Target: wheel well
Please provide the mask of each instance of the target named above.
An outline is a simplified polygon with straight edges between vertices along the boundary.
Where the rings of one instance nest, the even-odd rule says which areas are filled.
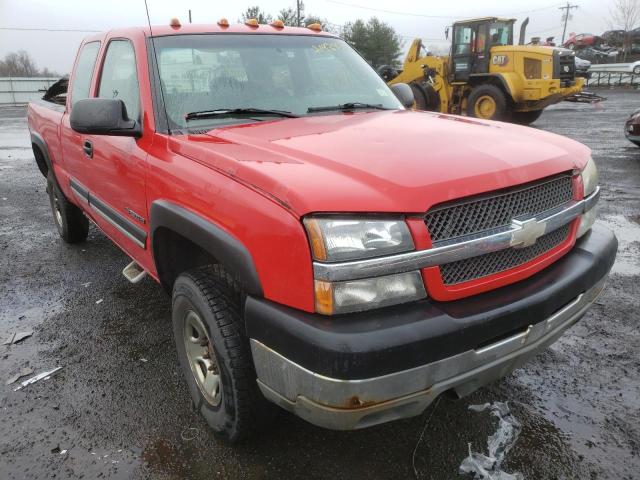
[[[219,263],[215,257],[195,243],[184,236],[169,229],[164,227],[159,227],[153,235],[153,252],[159,279],[163,287],[169,292],[171,292],[174,282],[181,273],[199,267]]]
[[[503,80],[497,76],[487,75],[485,76],[473,77],[469,80],[469,84],[473,87],[480,85],[492,85],[497,87],[504,93],[507,100],[512,102],[512,97],[510,93]]]
[[[49,168],[44,154],[40,148],[36,143],[32,143],[32,148],[34,155],[38,168],[45,178],[48,176]]]

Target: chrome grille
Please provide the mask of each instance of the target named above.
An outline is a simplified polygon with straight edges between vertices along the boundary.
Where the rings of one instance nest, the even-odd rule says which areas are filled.
[[[425,217],[425,222],[435,247],[440,242],[499,228],[508,227],[513,219],[537,216],[542,213],[564,204],[573,198],[573,184],[571,175],[562,175],[517,187],[513,189],[494,192],[488,195],[446,205],[439,206],[429,211]]]
[[[444,285],[454,285],[501,272],[528,262],[558,246],[566,240],[570,232],[571,224],[568,224],[558,229],[539,237],[534,245],[523,248],[510,248],[459,261],[446,264],[439,266]]]

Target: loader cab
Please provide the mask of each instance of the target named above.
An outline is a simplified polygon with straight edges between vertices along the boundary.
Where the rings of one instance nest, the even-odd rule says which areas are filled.
[[[453,24],[452,49],[451,59],[452,63],[451,70],[454,82],[467,82],[472,74],[489,73],[491,57],[490,51],[493,46],[513,45],[513,26],[516,19],[502,19],[494,17],[469,20]]]

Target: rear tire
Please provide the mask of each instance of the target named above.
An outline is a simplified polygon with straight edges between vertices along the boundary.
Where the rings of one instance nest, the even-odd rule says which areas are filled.
[[[468,98],[466,112],[468,116],[490,120],[507,121],[510,119],[510,107],[509,102],[504,92],[498,87],[494,85],[487,84],[481,85],[474,88]]]
[[[263,397],[258,387],[248,338],[245,333],[241,310],[242,294],[238,284],[219,264],[195,269],[180,275],[175,282],[173,289],[173,302],[172,319],[179,360],[195,407],[204,417],[214,432],[226,441],[235,442],[243,439],[260,424],[272,418],[277,408]]]
[[[59,187],[53,173],[50,171],[47,177],[47,190],[55,223],[60,236],[68,244],[79,243],[85,241],[88,235],[89,221],[78,207],[67,200],[64,194]]]
[[[438,112],[440,109],[440,98],[438,92],[429,84],[422,84],[415,82],[408,84],[413,91],[417,110]]]
[[[518,112],[513,112],[511,120],[514,123],[522,125],[529,125],[535,122],[541,115],[543,111],[541,109],[536,111]]]

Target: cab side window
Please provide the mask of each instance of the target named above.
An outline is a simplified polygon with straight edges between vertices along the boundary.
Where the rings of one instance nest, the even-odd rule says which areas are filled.
[[[78,101],[89,97],[89,92],[95,64],[100,46],[100,42],[91,42],[83,45],[78,58],[75,74],[72,84],[71,97],[72,106]]]
[[[128,40],[114,40],[109,43],[103,64],[98,93],[98,98],[109,98],[120,99],[124,102],[129,119],[139,120],[140,112],[140,100],[136,61],[133,46]]]

